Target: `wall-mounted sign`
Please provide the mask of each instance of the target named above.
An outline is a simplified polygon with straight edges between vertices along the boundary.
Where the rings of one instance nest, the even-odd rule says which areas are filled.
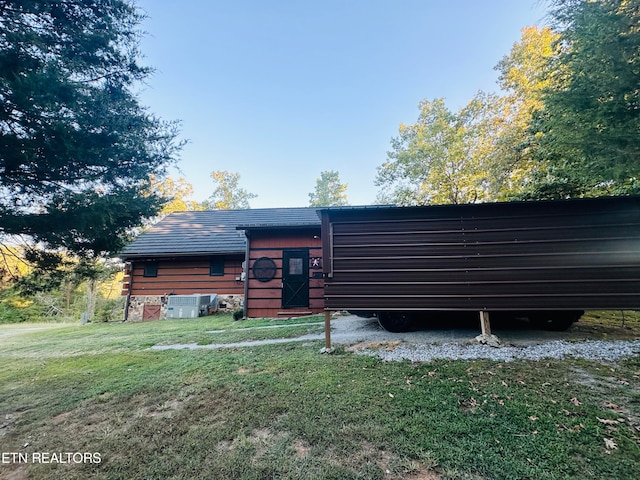
[[[254,276],[258,281],[263,282],[267,282],[273,279],[275,276],[277,269],[275,262],[271,258],[265,257],[259,257],[254,263],[252,267],[252,271]]]

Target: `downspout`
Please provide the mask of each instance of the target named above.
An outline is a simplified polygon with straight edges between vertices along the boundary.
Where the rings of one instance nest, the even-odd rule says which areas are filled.
[[[128,321],[129,311],[133,281],[134,262],[130,262],[129,277],[129,281],[128,285],[126,298],[124,310],[124,314],[123,323]],[[126,265],[125,268],[126,270]]]
[[[250,245],[250,232],[247,230],[245,230],[246,242],[245,261],[245,265],[244,274],[245,272],[244,281],[244,293],[243,312],[243,316],[245,319],[248,318],[248,312],[249,274]]]
[[[325,319],[324,323],[325,335],[325,347],[321,349],[321,353],[333,353],[331,341],[331,312],[326,305],[326,293],[327,279],[333,278],[333,223],[330,222],[328,210],[320,210],[321,226],[321,235],[323,264],[324,290],[324,301]]]

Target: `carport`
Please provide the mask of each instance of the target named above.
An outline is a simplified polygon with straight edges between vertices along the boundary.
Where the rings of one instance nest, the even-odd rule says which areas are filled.
[[[479,311],[482,333],[490,334],[489,313],[494,312],[515,312],[519,315],[526,315],[543,327],[554,329],[568,328],[587,309],[610,310],[640,309],[640,197],[607,197],[606,198],[413,207],[336,207],[321,209],[325,310],[329,312],[339,310],[375,312],[384,328],[396,331],[406,330],[418,315],[428,318],[428,313],[436,311]]]

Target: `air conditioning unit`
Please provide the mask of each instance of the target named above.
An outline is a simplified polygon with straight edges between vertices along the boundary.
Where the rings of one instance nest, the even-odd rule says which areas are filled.
[[[217,294],[195,294],[193,295],[172,295],[168,297],[167,309],[167,313],[166,317],[174,319],[181,318],[196,318],[200,316],[208,315],[210,310],[217,310]]]

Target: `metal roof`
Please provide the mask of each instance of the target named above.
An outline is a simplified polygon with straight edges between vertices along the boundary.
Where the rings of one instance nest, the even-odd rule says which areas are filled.
[[[299,208],[277,208],[176,212],[169,215],[156,224],[146,230],[120,252],[119,256],[124,259],[131,258],[241,253],[245,253],[246,245],[245,235],[242,229],[263,228],[285,228],[309,226],[320,226],[320,220],[317,214],[317,208],[303,207]]]

